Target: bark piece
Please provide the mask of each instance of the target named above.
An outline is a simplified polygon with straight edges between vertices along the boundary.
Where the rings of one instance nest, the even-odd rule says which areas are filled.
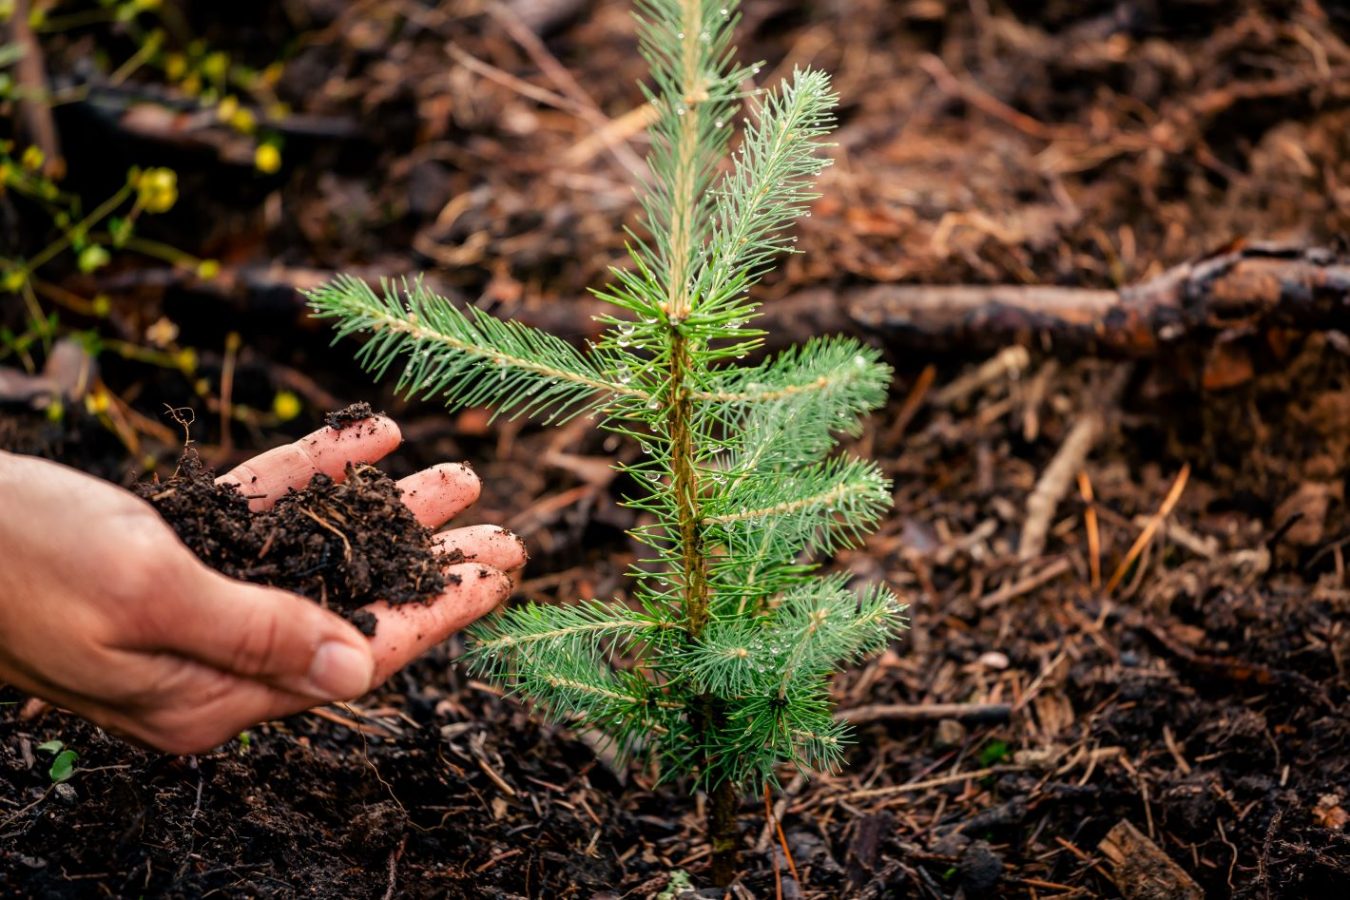
[[[1126,900],[1203,900],[1204,893],[1191,877],[1153,842],[1126,820],[1121,820],[1108,833],[1097,848],[1113,866],[1112,879]]]

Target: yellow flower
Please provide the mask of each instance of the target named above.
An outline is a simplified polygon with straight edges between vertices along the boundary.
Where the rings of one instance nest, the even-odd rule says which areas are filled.
[[[221,100],[216,109],[216,115],[218,120],[222,122],[230,122],[240,109],[240,105],[238,99],[233,95],[228,95]]]
[[[254,132],[257,122],[256,117],[252,110],[244,107],[240,107],[229,120],[232,127],[237,131],[244,134],[250,134]]]
[[[205,281],[211,280],[218,276],[220,272],[220,264],[217,260],[211,259],[203,259],[198,264],[196,270],[197,277]]]
[[[301,400],[292,392],[283,390],[278,392],[275,396],[273,404],[273,411],[279,421],[283,422],[292,420],[299,415],[302,410]]]
[[[171,81],[175,82],[186,76],[188,65],[186,57],[180,53],[171,53],[166,55],[164,62],[164,69],[166,77]]]
[[[138,201],[141,207],[148,213],[154,214],[166,212],[176,203],[178,195],[176,171],[166,168],[151,168],[141,174],[137,183]]]
[[[218,51],[209,54],[201,61],[200,68],[201,73],[213,82],[222,82],[228,72],[229,62],[228,54]]]
[[[12,268],[4,272],[0,277],[0,291],[4,291],[12,293],[18,293],[24,286],[27,283],[28,277],[27,271],[22,268]]]
[[[21,158],[21,162],[24,167],[32,171],[36,171],[41,169],[46,159],[45,155],[41,149],[35,145],[29,145],[23,152]]]
[[[255,155],[255,165],[257,170],[265,174],[274,174],[280,169],[282,162],[281,153],[275,145],[268,143],[258,145]]]
[[[96,389],[85,396],[85,405],[88,412],[93,415],[96,415],[107,412],[110,406],[110,398],[107,392],[102,389]]]

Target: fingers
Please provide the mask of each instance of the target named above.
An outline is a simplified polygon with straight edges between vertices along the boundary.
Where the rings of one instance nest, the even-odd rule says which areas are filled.
[[[404,503],[423,526],[436,528],[474,503],[478,498],[481,486],[479,479],[469,466],[459,463],[444,463],[418,472],[400,480],[398,484]]]
[[[305,487],[316,473],[322,473],[337,479],[342,479],[347,464],[373,463],[396,449],[401,441],[401,435],[397,425],[388,417],[377,416],[354,423],[341,430],[325,427],[293,443],[274,448],[244,463],[217,479],[217,483],[238,484],[244,495],[250,497],[250,507],[255,511],[266,509],[289,489]]]
[[[93,710],[91,718],[138,741],[170,754],[184,755],[207,752],[237,736],[241,732],[260,723],[294,714],[317,705],[317,700],[191,663],[179,688],[160,697],[160,703],[138,709]]]
[[[287,691],[319,700],[351,699],[366,692],[373,683],[374,659],[368,642],[352,625],[305,598],[277,589],[235,581],[195,563],[188,574],[163,588],[189,600],[179,600],[179,615],[157,618],[148,626],[143,648],[166,651],[239,677],[264,682]]]
[[[500,569],[479,563],[465,563],[447,567],[446,571],[450,584],[440,596],[428,604],[411,603],[392,608],[383,602],[365,607],[379,619],[375,633],[369,642],[376,661],[375,683],[382,682],[413,659],[487,613],[509,597],[512,589],[511,581]]]
[[[212,598],[209,611],[228,618],[215,621],[214,638],[221,648],[234,646],[234,653],[201,652],[215,645],[183,628],[175,631],[183,635],[179,647],[149,656],[155,668],[144,695],[114,704],[74,702],[72,707],[99,722],[166,752],[180,754],[205,752],[257,723],[297,713],[328,699],[349,699],[362,694],[429,649],[492,610],[509,596],[513,585],[503,571],[481,563],[462,563],[446,568],[450,586],[430,604],[411,603],[394,608],[383,602],[365,607],[379,619],[375,635],[368,640],[355,635],[368,663],[354,668],[351,682],[315,691],[312,676],[295,676],[296,669],[307,657],[306,652],[285,653],[285,646],[306,646],[305,639],[287,631],[297,616],[316,615],[323,621],[298,624],[298,630],[320,634],[335,621],[340,631],[348,625],[305,599],[259,587],[257,592],[279,596],[263,598],[263,612],[241,596]],[[118,653],[118,657],[138,656],[137,667],[146,665],[144,652]],[[232,613],[218,602],[249,607],[245,613]],[[254,680],[265,670],[275,675],[271,679]]]
[[[528,557],[523,541],[514,533],[495,525],[476,525],[451,530],[436,536],[435,541],[441,551],[450,554],[450,558],[473,562],[480,562],[504,571],[509,571],[523,566]]]

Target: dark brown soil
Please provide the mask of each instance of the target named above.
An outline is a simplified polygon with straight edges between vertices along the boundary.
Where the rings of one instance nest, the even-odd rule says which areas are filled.
[[[278,587],[301,594],[342,615],[368,635],[374,635],[376,618],[361,608],[379,599],[394,605],[430,600],[444,590],[443,556],[432,547],[432,531],[419,524],[403,502],[396,482],[372,466],[349,467],[343,482],[318,473],[304,489],[288,491],[269,511],[250,512],[248,495],[235,484],[216,484],[214,472],[204,466],[194,451],[183,455],[177,472],[165,481],[139,483],[134,491],[153,504],[188,547],[212,567],[234,578]],[[362,404],[365,414],[344,419],[346,425],[370,416],[369,405]],[[328,418],[352,414],[350,408]]]
[[[368,402],[361,401],[349,405],[343,409],[327,413],[324,417],[324,424],[337,431],[341,431],[353,425],[371,418],[376,414]]]

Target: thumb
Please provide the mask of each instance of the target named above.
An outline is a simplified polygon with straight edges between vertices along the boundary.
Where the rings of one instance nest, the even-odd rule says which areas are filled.
[[[375,663],[368,641],[352,625],[311,601],[287,591],[236,581],[202,565],[194,565],[198,575],[181,595],[186,601],[175,621],[164,621],[158,635],[163,648],[227,672],[321,700],[350,700],[368,691],[373,684]]]

